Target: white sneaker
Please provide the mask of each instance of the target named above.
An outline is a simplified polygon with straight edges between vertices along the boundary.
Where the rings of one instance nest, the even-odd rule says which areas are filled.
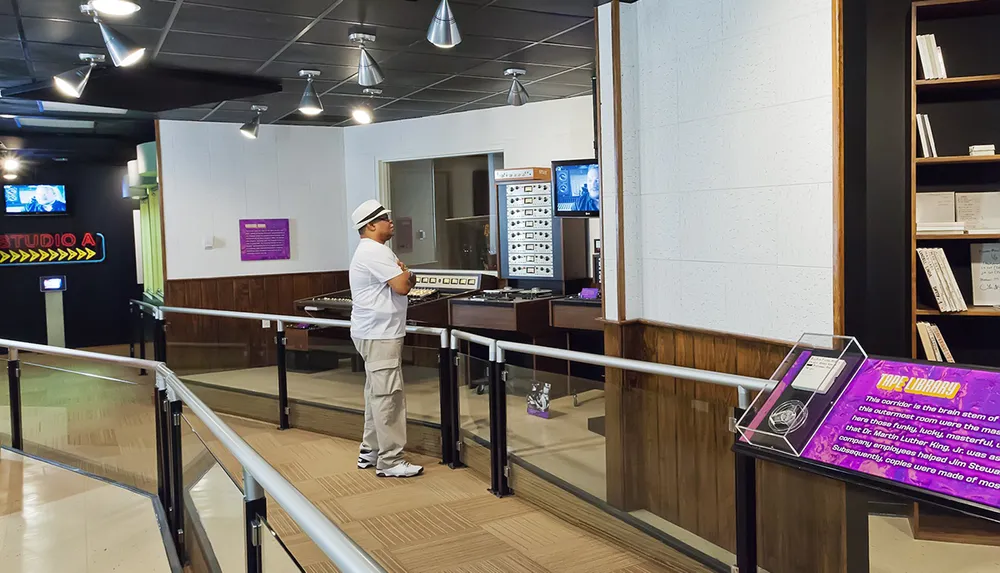
[[[405,461],[387,469],[378,469],[375,474],[379,477],[392,477],[405,478],[417,476],[423,472],[423,467],[418,465],[411,464]]]
[[[362,450],[359,454],[358,461],[358,469],[366,469],[371,468],[375,466],[377,461],[377,452],[371,451],[366,451]]]

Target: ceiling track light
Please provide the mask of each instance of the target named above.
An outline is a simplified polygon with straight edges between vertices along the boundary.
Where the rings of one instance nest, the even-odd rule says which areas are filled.
[[[139,11],[141,8],[136,2],[129,0],[90,0],[89,4],[92,9],[104,15],[111,16],[127,16]]]
[[[102,21],[97,10],[93,8],[91,4],[80,5],[80,12],[91,15],[100,28],[105,44],[113,62],[116,67],[126,67],[134,65],[143,59],[146,49],[136,43],[125,35],[112,28]]]
[[[529,99],[529,94],[518,79],[518,77],[526,74],[525,69],[515,68],[511,68],[504,71],[505,76],[513,76],[513,81],[508,93],[507,104],[517,107],[528,103]]]
[[[252,105],[251,108],[256,113],[254,118],[241,126],[240,133],[249,139],[257,139],[261,122],[261,114],[269,108],[265,105]]]
[[[317,70],[299,70],[299,76],[307,79],[307,84],[300,102],[298,110],[305,115],[310,116],[318,115],[324,111],[322,103],[313,83],[315,77],[321,76],[321,72]]]
[[[377,39],[373,29],[367,28],[361,28],[355,27],[350,30],[349,39],[352,43],[359,45],[360,54],[358,68],[358,82],[360,86],[369,87],[379,85],[384,81],[385,77],[380,67],[373,57],[369,54],[365,47],[365,42],[373,42]]]
[[[93,70],[97,64],[105,62],[105,56],[101,54],[79,53],[79,59],[88,65],[53,76],[53,83],[56,89],[61,93],[69,97],[77,99],[81,97],[89,81]]]
[[[427,32],[427,40],[432,44],[438,47],[447,49],[452,48],[461,43],[462,39],[458,26],[449,4],[448,0],[442,0],[435,13]]]
[[[374,116],[373,111],[373,106],[366,104],[360,104],[352,110],[352,118],[359,124],[366,125],[372,123]],[[382,90],[377,88],[364,88],[363,93],[372,99],[376,96],[381,95]]]

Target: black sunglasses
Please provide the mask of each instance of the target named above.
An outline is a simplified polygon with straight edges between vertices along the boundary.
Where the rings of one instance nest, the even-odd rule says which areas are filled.
[[[390,221],[390,218],[388,214],[383,214],[369,222],[369,224],[374,224],[379,222],[386,221],[386,222]]]

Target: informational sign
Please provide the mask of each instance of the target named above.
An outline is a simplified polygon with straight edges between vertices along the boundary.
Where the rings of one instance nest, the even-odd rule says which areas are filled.
[[[97,263],[104,262],[106,255],[105,237],[100,233],[91,233],[50,233],[14,234],[0,234],[0,266],[41,265],[62,264]]]
[[[291,258],[290,239],[290,227],[288,219],[256,219],[252,220],[240,220],[240,237],[241,261],[287,260]]]
[[[977,306],[987,306],[1000,305],[1000,244],[992,243],[970,244],[973,299],[973,304]]]
[[[1000,372],[979,371],[960,368],[868,359],[861,366],[803,452],[804,458],[1000,509]]]

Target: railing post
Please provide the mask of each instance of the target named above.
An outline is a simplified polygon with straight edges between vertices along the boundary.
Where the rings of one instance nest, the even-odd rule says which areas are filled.
[[[157,465],[157,491],[158,497],[165,512],[169,515],[172,510],[169,494],[169,474],[168,447],[167,442],[168,430],[165,424],[167,404],[165,378],[157,372],[154,394],[156,451]]]
[[[9,349],[7,369],[9,388],[9,395],[12,447],[18,450],[23,450],[23,427],[21,403],[21,390],[20,379],[21,373],[18,349]]]
[[[130,331],[129,338],[129,358],[135,358],[135,345],[136,339],[135,335],[136,315],[136,305],[134,301],[129,301],[129,311],[130,315],[129,320]]]
[[[174,540],[176,548],[182,562],[186,562],[185,540],[184,531],[185,524],[183,490],[183,469],[181,419],[182,415],[182,401],[174,395],[172,390],[168,388],[168,404],[166,425],[169,429],[168,434],[169,485],[168,485],[172,511],[170,517],[171,534]]]
[[[263,490],[251,473],[244,468],[244,492],[245,538],[247,573],[262,573],[263,564],[262,553],[262,543],[263,525],[262,520],[266,518],[266,500]]]
[[[162,314],[158,317],[154,316],[154,360],[161,362],[166,363],[167,359],[167,354],[166,331],[167,327],[165,319]]]
[[[138,329],[139,355],[140,359],[146,359],[145,313],[141,306],[138,310]],[[140,376],[145,376],[148,372],[144,369],[140,369]]]
[[[491,425],[491,491],[498,497],[503,497],[511,493],[509,486],[508,477],[506,387],[506,375],[503,352],[500,348],[491,353],[489,380],[489,402]]]
[[[443,342],[439,352],[439,386],[442,456],[442,463],[454,468],[456,460],[456,449],[457,433],[453,427],[451,414],[454,407],[451,389],[452,352],[449,346]]]
[[[447,387],[450,403],[450,410],[442,412],[442,425],[446,415],[451,429],[451,436],[449,444],[451,448],[453,459],[450,465],[451,469],[464,467],[461,455],[461,444],[460,407],[459,390],[458,386],[460,378],[459,371],[459,358],[460,354],[455,340],[449,346],[445,353],[447,361],[448,378]]]
[[[754,457],[735,452],[735,471],[736,489],[735,493],[736,507],[736,543],[737,569],[739,573],[757,573],[758,569],[757,556],[757,525],[756,502],[756,463]],[[736,419],[741,418],[743,410],[736,410]],[[737,432],[735,439],[739,439],[740,434]]]
[[[277,353],[278,387],[279,417],[279,429],[284,430],[289,428],[289,409],[287,379],[286,346],[285,326],[283,321],[277,321],[276,349]]]

